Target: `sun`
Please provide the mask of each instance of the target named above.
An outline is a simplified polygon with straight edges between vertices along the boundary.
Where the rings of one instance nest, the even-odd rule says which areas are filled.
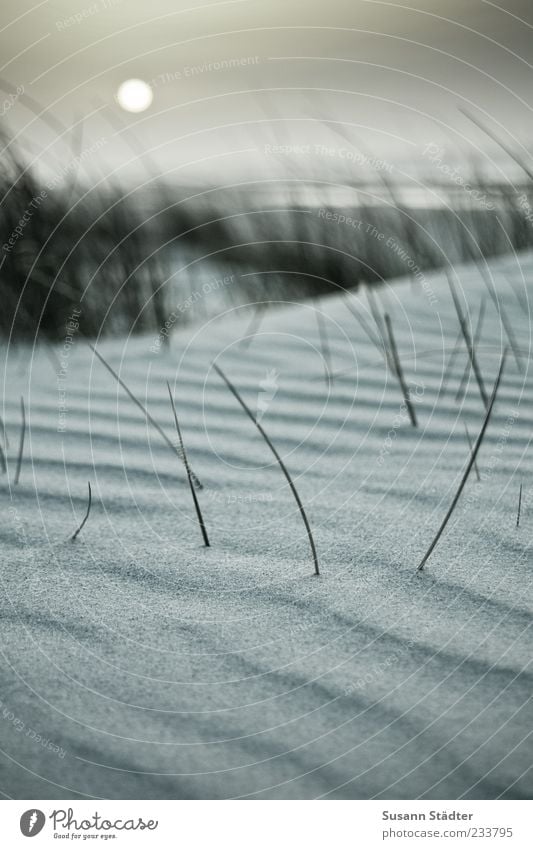
[[[141,79],[130,79],[125,81],[119,86],[116,97],[119,104],[125,111],[136,113],[142,112],[149,108],[153,100],[153,92],[151,86]]]

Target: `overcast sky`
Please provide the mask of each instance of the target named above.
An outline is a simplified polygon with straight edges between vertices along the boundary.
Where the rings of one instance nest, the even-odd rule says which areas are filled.
[[[355,0],[253,0],[204,3],[200,0],[53,0],[31,4],[14,0],[2,0],[1,48],[3,88],[17,92],[1,108],[3,126],[17,134],[21,145],[54,168],[69,155],[68,148],[88,151],[86,165],[93,156],[95,168],[118,168],[119,176],[135,174],[137,143],[148,151],[152,166],[189,181],[202,176],[223,181],[242,174],[255,174],[284,162],[288,168],[319,170],[329,158],[341,160],[346,138],[359,140],[374,155],[403,162],[420,160],[427,143],[445,144],[452,150],[481,148],[500,162],[500,154],[456,108],[462,104],[481,116],[508,141],[528,146],[533,137],[533,8],[530,0],[506,0],[500,4],[479,0],[414,0],[404,3]],[[139,114],[125,113],[115,102],[116,89],[127,78],[141,78],[152,84],[155,99],[148,110]],[[132,128],[128,136],[121,125]]]

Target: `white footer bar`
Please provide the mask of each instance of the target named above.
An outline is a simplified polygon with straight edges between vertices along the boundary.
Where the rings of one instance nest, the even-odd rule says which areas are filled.
[[[39,847],[70,845],[125,847],[165,847],[253,849],[372,849],[376,847],[436,847],[504,847],[508,849],[530,849],[533,845],[533,805],[526,801],[281,801],[161,801],[157,800],[67,801],[48,800],[10,801],[0,802],[0,843],[6,847],[28,846]]]

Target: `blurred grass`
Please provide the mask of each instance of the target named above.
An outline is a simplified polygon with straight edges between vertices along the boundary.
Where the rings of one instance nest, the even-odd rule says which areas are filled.
[[[275,203],[249,190],[217,189],[187,200],[184,190],[159,183],[156,191],[126,190],[112,180],[86,187],[74,176],[50,187],[11,145],[6,146],[0,168],[1,216],[0,282],[4,298],[0,329],[5,339],[61,338],[72,308],[80,308],[80,333],[88,336],[161,331],[176,301],[202,289],[203,281],[233,273],[236,282],[224,289],[224,299],[231,304],[275,300],[298,300],[410,274],[420,281],[427,270],[532,246],[532,231],[518,198],[521,192],[503,187],[477,186],[494,198],[494,209],[476,208],[463,199],[435,209],[409,208],[397,202],[391,191],[380,203],[368,203],[354,188],[354,206],[319,205],[318,190],[315,203],[304,203],[288,182]],[[198,305],[178,316],[177,323],[210,312],[204,296]]]

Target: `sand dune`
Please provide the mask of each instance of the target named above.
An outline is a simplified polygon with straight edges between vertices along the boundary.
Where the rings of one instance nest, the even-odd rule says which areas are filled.
[[[9,439],[9,481],[3,477],[1,643],[0,768],[14,798],[519,798],[531,795],[531,552],[531,440],[530,322],[508,281],[512,278],[527,294],[533,268],[533,254],[494,260],[490,268],[522,353],[520,372],[510,352],[489,430],[478,457],[480,483],[473,472],[447,529],[422,574],[415,571],[451,501],[469,455],[463,422],[475,439],[485,413],[475,380],[469,373],[464,399],[454,399],[468,359],[463,344],[444,387],[442,378],[457,337],[457,319],[444,275],[428,277],[437,303],[430,303],[423,288],[405,279],[383,286],[376,303],[391,315],[406,378],[413,394],[419,427],[409,425],[398,381],[339,296],[267,310],[252,340],[242,341],[250,325],[250,310],[230,309],[201,325],[176,332],[168,349],[151,353],[152,338],[136,337],[95,343],[173,442],[176,438],[165,381],[171,384],[191,465],[204,486],[198,493],[212,544],[203,548],[183,465],[80,338],[76,338],[66,366],[64,418],[60,418],[57,376],[43,349],[4,350],[4,419]],[[488,300],[478,353],[489,395],[507,338],[478,269],[465,267],[458,274],[473,325],[482,297]],[[321,577],[315,577],[305,528],[283,475],[259,434],[210,365],[220,364],[256,413],[291,471],[311,523],[320,559]],[[21,393],[26,401],[28,428],[20,484],[14,487]],[[89,521],[74,544],[68,540],[85,512],[89,479],[94,499]],[[364,291],[349,298],[376,333]],[[522,523],[516,528],[519,482],[523,483]]]

